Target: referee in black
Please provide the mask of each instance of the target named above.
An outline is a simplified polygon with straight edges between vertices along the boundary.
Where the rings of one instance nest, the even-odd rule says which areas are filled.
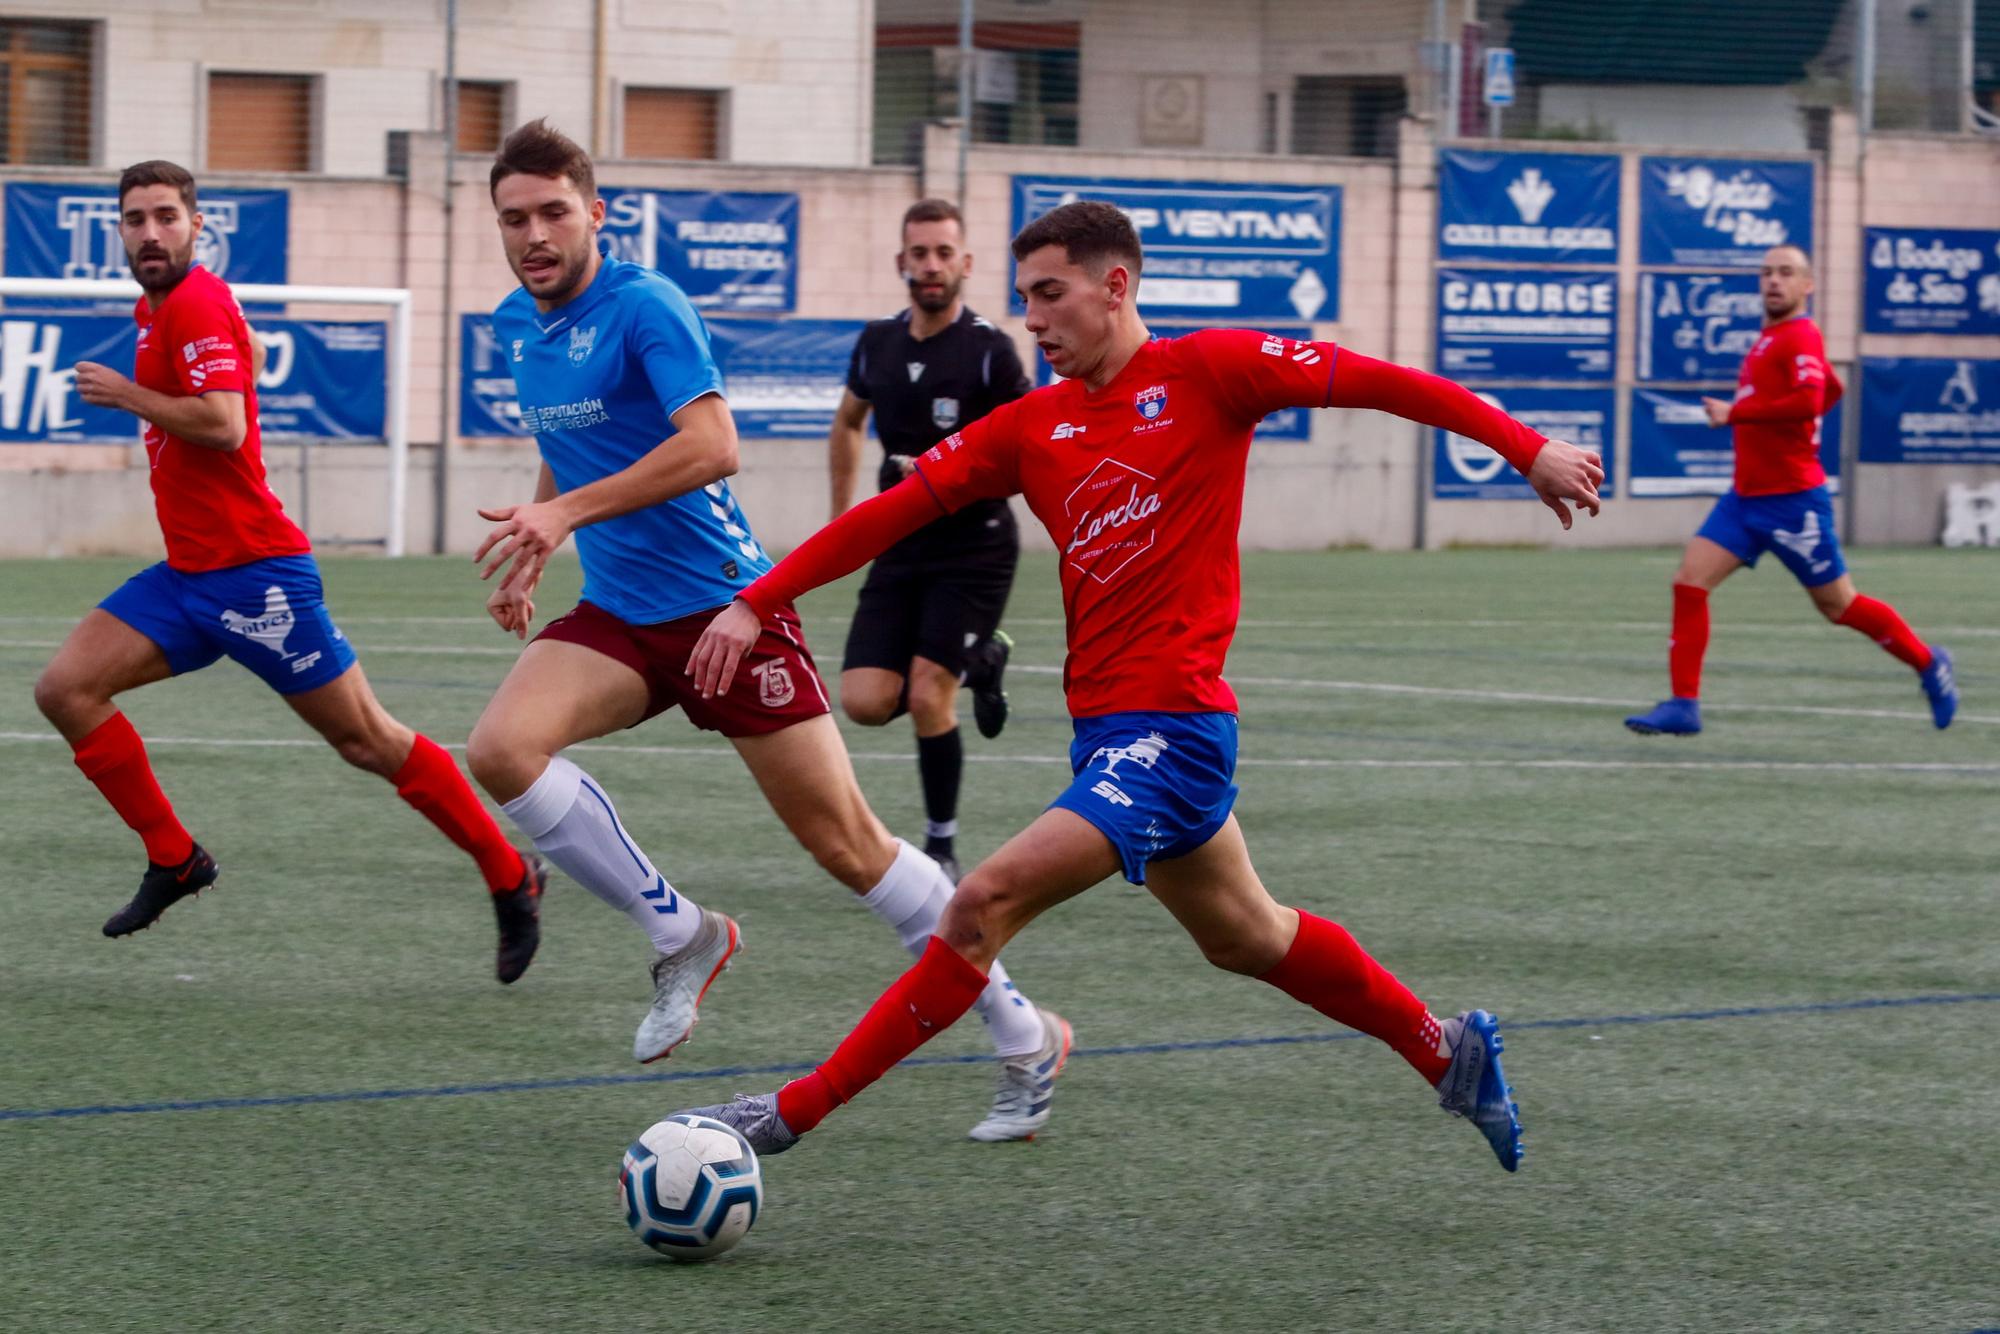
[[[963,757],[955,704],[961,683],[973,689],[974,718],[982,735],[995,738],[1007,722],[1007,700],[1000,684],[1012,641],[998,628],[1018,562],[1019,542],[1015,519],[1004,501],[982,501],[940,519],[904,539],[875,560],[860,595],[845,651],[840,697],[847,716],[865,726],[883,726],[907,710],[914,722],[927,822],[925,849],[958,882],[954,839]],[[831,512],[836,518],[851,505],[870,410],[884,448],[878,483],[884,491],[910,475],[915,459],[947,436],[1031,389],[1012,339],[964,305],[960,291],[972,268],[960,211],[949,202],[926,198],[906,210],[896,264],[912,301],[898,316],[866,324],[852,355],[847,384],[830,436]]]

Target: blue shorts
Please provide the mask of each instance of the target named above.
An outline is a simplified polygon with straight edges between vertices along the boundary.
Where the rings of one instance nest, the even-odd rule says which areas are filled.
[[[133,575],[98,606],[159,645],[175,675],[205,668],[226,654],[256,674],[281,695],[297,694],[331,682],[355,664],[356,654],[325,608],[319,571],[311,555],[269,558],[215,571],[185,574],[161,562]]]
[[[1763,552],[1772,550],[1804,587],[1814,588],[1841,578],[1848,571],[1835,533],[1832,501],[1825,486],[1798,492],[1754,497],[1740,497],[1732,487],[1718,501],[1696,534],[1726,549],[1746,565],[1754,567]]]
[[[1048,808],[1073,811],[1103,832],[1119,854],[1127,881],[1143,886],[1147,863],[1187,855],[1205,844],[1227,822],[1238,790],[1233,781],[1238,741],[1238,718],[1230,713],[1129,712],[1075,719],[1071,758],[1075,780]]]

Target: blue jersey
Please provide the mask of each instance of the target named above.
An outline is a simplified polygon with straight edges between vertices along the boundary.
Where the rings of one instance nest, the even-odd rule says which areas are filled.
[[[492,316],[500,346],[508,350],[524,427],[533,433],[560,492],[568,492],[625,469],[675,434],[672,413],[723,386],[701,320],[677,285],[655,271],[605,255],[591,285],[555,311],[540,313],[525,288],[509,294]],[[669,500],[575,530],[584,573],[583,598],[630,624],[654,624],[724,604],[771,567],[725,480]]]

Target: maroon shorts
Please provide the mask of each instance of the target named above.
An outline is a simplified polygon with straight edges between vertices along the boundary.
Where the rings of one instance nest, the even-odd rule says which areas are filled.
[[[784,606],[762,624],[758,640],[739,664],[730,689],[724,696],[703,700],[685,667],[703,630],[723,608],[713,608],[671,621],[648,625],[633,625],[586,601],[547,625],[535,638],[580,644],[626,665],[643,677],[649,692],[647,720],[678,705],[696,726],[731,738],[764,735],[830,712],[828,697],[805,643],[799,619],[791,606]]]

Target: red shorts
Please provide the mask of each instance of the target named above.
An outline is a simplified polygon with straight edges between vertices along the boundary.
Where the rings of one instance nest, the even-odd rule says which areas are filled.
[[[580,644],[630,667],[644,679],[649,693],[646,720],[679,705],[694,725],[732,738],[765,735],[830,712],[828,697],[805,643],[799,619],[790,605],[781,608],[761,626],[759,638],[740,663],[730,689],[723,697],[702,699],[685,667],[702,632],[722,608],[713,608],[671,621],[648,625],[633,625],[586,601],[547,625],[535,638]]]

